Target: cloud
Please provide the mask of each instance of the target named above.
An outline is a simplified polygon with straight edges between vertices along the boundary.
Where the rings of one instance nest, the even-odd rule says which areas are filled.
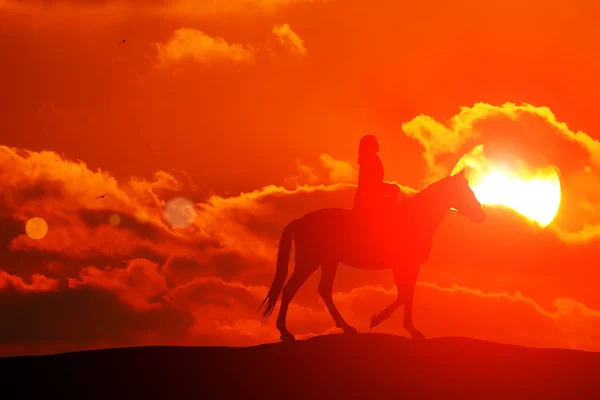
[[[166,15],[185,16],[193,16],[197,17],[211,15],[233,15],[263,13],[273,13],[281,9],[294,4],[305,3],[319,3],[328,1],[330,0],[239,0],[233,1],[207,0],[200,2],[192,0],[174,0],[167,3],[162,10]]]
[[[46,345],[54,343],[58,349],[67,349],[69,344],[86,347],[98,342],[109,346],[139,343],[195,343],[227,345],[249,345],[279,340],[274,324],[261,324],[256,318],[255,309],[268,290],[267,285],[249,285],[236,280],[227,282],[214,277],[196,278],[172,287],[165,286],[164,272],[157,265],[146,260],[132,260],[124,270],[90,268],[82,272],[80,278],[45,294],[38,292],[32,297],[23,291],[13,292],[0,291],[0,317],[18,331],[27,317],[37,328],[24,335],[11,335],[5,330],[0,336],[1,343]],[[540,347],[566,347],[600,352],[596,338],[600,335],[600,312],[572,299],[556,298],[551,309],[544,308],[531,298],[520,293],[488,292],[455,284],[447,287],[431,282],[419,282],[415,297],[415,324],[429,337],[458,335]],[[362,331],[367,331],[370,317],[395,300],[396,290],[378,285],[365,285],[334,293],[334,300],[347,321]],[[289,311],[288,328],[300,338],[338,331],[314,287],[307,304],[294,300]],[[376,331],[406,335],[402,325],[402,307],[393,317],[378,327]],[[20,304],[21,313],[15,313],[14,304]],[[76,320],[78,324],[66,323],[69,319]]]
[[[109,347],[158,343],[228,343],[237,345],[258,340],[273,339],[276,331],[273,327],[262,326],[254,317],[254,312],[267,289],[261,286],[244,285],[238,282],[225,282],[215,277],[197,278],[173,287],[167,287],[164,274],[155,263],[141,259],[135,259],[124,269],[90,267],[83,270],[78,279],[68,279],[66,283],[59,286],[54,285],[52,290],[45,287],[32,288],[21,285],[15,291],[0,286],[0,316],[10,329],[0,330],[0,344],[22,346],[20,354],[40,351],[48,352],[49,346],[54,351],[68,351],[77,350],[100,344]],[[9,277],[13,282],[22,283],[21,278]],[[45,277],[35,276],[34,282],[41,282]],[[0,349],[3,355],[11,353],[10,349]]]
[[[273,57],[276,53],[270,45],[230,44],[222,37],[217,36],[213,37],[202,31],[185,27],[176,30],[167,43],[156,43],[158,66],[163,67],[173,63],[189,60],[205,64],[210,64],[221,61],[226,61],[241,64],[247,64],[255,61],[258,54],[265,51]],[[302,39],[285,24],[275,26],[272,31],[280,44],[289,51],[303,56],[307,55]]]
[[[168,288],[165,277],[159,272],[159,264],[143,259],[134,259],[123,269],[108,267],[101,269],[94,267],[87,267],[81,270],[80,274],[78,279],[69,279],[68,284],[70,288],[76,288],[82,285],[86,285],[101,288],[114,294],[124,303],[130,306],[137,311],[146,311],[154,309],[160,309],[162,305],[158,301],[159,297],[166,292]]]
[[[109,291],[89,284],[71,288],[62,287],[55,291],[29,293],[0,291],[0,316],[9,329],[0,329],[0,344],[27,347],[25,354],[41,350],[66,351],[89,348],[100,342],[105,346],[133,346],[155,341],[170,343],[169,340],[179,337],[193,324],[193,319],[187,314],[166,308],[139,311],[125,304]],[[44,349],[36,349],[40,345]]]
[[[420,281],[417,285],[414,308],[414,323],[428,337],[451,336],[465,336],[514,344],[542,347],[562,347],[592,351],[600,351],[600,346],[596,339],[600,332],[600,312],[572,299],[560,298],[555,299],[551,308],[544,308],[533,299],[518,292],[512,294],[507,292],[488,292],[455,284],[445,287],[433,282]],[[347,322],[363,331],[368,330],[369,318],[394,301],[396,294],[395,288],[386,288],[379,285],[369,285],[354,288],[346,292],[334,292],[334,300]],[[406,335],[402,323],[403,309],[399,308],[393,316],[375,329],[374,331]]]
[[[278,40],[281,45],[285,46],[295,53],[302,56],[307,56],[307,50],[304,45],[304,41],[293,31],[287,23],[280,25],[275,25],[272,30],[273,34],[277,37]]]
[[[0,316],[17,330],[34,329],[25,335],[3,333],[1,343],[24,346],[31,351],[48,351],[50,345],[56,350],[148,343],[213,343],[250,344],[266,340],[277,340],[278,334],[274,327],[261,325],[254,312],[267,290],[266,285],[271,281],[276,247],[283,224],[316,207],[339,204],[351,199],[353,185],[346,183],[331,183],[349,171],[345,163],[327,156],[321,166],[323,182],[286,189],[281,186],[271,185],[233,197],[213,196],[195,204],[195,218],[189,228],[175,229],[168,224],[164,214],[169,199],[179,197],[185,185],[172,174],[162,171],[147,179],[136,177],[120,180],[105,171],[89,169],[84,162],[68,160],[56,153],[48,151],[39,152],[0,146],[0,211],[4,228],[0,238],[7,246],[0,251],[6,271],[1,273],[0,298]],[[43,239],[35,240],[26,236],[23,229],[25,222],[35,215],[48,221],[49,231]],[[304,333],[319,332],[317,324],[307,321]],[[111,215],[119,214],[119,224],[111,224]],[[23,305],[23,312],[16,314],[15,304]],[[328,329],[326,316],[317,318]],[[41,314],[32,325],[25,322]],[[45,324],[55,324],[52,329],[44,330]],[[291,310],[304,308],[295,304]],[[95,199],[105,193],[105,199]]]
[[[421,115],[402,125],[403,132],[420,143],[424,149],[423,155],[426,165],[426,184],[437,180],[449,173],[461,156],[482,143],[490,154],[497,153],[501,157],[514,156],[527,167],[537,169],[553,166],[558,170],[562,189],[561,209],[551,228],[564,240],[571,242],[586,242],[595,238],[600,234],[600,215],[596,210],[600,209],[600,187],[598,178],[600,171],[600,143],[584,132],[571,130],[566,123],[559,121],[550,108],[525,104],[506,103],[500,106],[483,103],[477,103],[471,107],[464,107],[447,122],[440,122],[429,116]]]
[[[276,244],[284,224],[319,205],[335,204],[341,196],[348,195],[347,191],[350,187],[344,184],[333,184],[331,185],[301,186],[294,189],[287,189],[279,186],[273,185],[249,192],[243,193],[239,196],[226,198],[218,196],[213,196],[204,203],[198,205],[199,209],[198,218],[196,224],[207,232],[211,232],[218,237],[222,245],[234,249],[249,260],[272,261],[276,251]]]
[[[312,185],[318,183],[320,178],[315,168],[309,166],[304,164],[298,159],[296,161],[296,167],[299,172],[295,175],[288,177],[284,180],[286,186],[290,187],[295,187],[303,185]]]
[[[191,236],[184,235],[185,230],[171,230],[164,216],[165,198],[183,188],[175,177],[165,172],[157,172],[151,181],[134,177],[125,182],[119,182],[109,174],[102,171],[90,171],[84,163],[64,160],[57,154],[49,151],[34,152],[0,146],[0,185],[3,189],[0,195],[1,213],[7,218],[20,222],[23,226],[28,219],[34,216],[43,218],[48,224],[48,234],[41,240],[33,240],[22,231],[17,236],[10,238],[9,250],[19,252],[34,251],[59,254],[74,259],[83,259],[99,256],[119,259],[133,256],[138,252],[147,252],[166,257],[178,248],[215,246],[216,242],[199,232]],[[111,215],[118,215],[120,223],[117,227],[110,224]],[[106,194],[106,198],[96,199],[99,193]]]
[[[589,161],[596,167],[600,167],[600,143],[582,131],[572,132],[565,123],[558,121],[550,109],[546,107],[539,107],[528,104],[517,105],[509,102],[499,106],[483,103],[477,103],[471,107],[461,107],[459,113],[452,117],[448,123],[439,122],[430,116],[421,115],[402,125],[403,132],[421,143],[425,150],[423,155],[427,163],[429,180],[436,180],[449,173],[450,166],[438,163],[438,158],[444,154],[457,153],[464,150],[467,145],[477,142],[488,142],[496,140],[510,141],[516,144],[526,145],[532,142],[539,147],[544,144],[549,148],[545,157],[552,163],[556,163],[566,158],[560,149],[555,148],[556,139],[562,139],[568,143],[572,142],[587,151]],[[522,128],[524,124],[532,126],[544,123],[546,129],[542,132]],[[492,128],[499,124],[503,127],[508,126],[514,128],[507,131]],[[515,143],[518,138],[520,143]]]
[[[163,171],[158,172],[150,179],[135,177],[120,181],[107,172],[90,170],[85,163],[67,160],[50,151],[37,152],[0,146],[0,212],[3,218],[6,237],[0,237],[6,243],[8,252],[5,258],[18,253],[22,260],[28,254],[41,254],[45,259],[60,263],[83,265],[87,261],[122,264],[123,260],[142,258],[163,262],[181,257],[193,260],[198,266],[211,264],[211,259],[218,260],[239,256],[246,263],[263,263],[272,261],[282,225],[316,205],[340,203],[338,199],[351,196],[351,185],[329,183],[286,189],[280,186],[272,185],[233,197],[212,196],[203,202],[189,202],[194,207],[193,218],[187,227],[178,229],[170,225],[165,214],[170,199],[180,198],[185,185],[173,175]],[[41,241],[26,236],[23,227],[29,218],[42,217],[48,223],[48,233]],[[337,177],[344,164],[330,158],[324,171]],[[100,194],[107,194],[102,200],[95,198]],[[220,260],[217,264],[227,269]],[[118,223],[112,223],[116,214]]]
[[[272,281],[278,240],[285,223],[319,207],[350,207],[355,186],[350,179],[355,170],[349,162],[322,155],[317,166],[298,164],[312,182],[290,187],[271,185],[230,197],[214,195],[195,203],[195,218],[187,229],[175,229],[168,224],[163,212],[169,199],[180,196],[186,185],[172,173],[159,172],[150,178],[117,179],[105,171],[89,169],[83,162],[70,161],[55,153],[0,147],[0,210],[4,228],[0,238],[10,245],[1,251],[4,270],[0,275],[0,317],[15,330],[0,333],[0,343],[22,346],[23,351],[48,351],[50,344],[56,349],[142,344],[164,344],[247,345],[279,340],[274,324],[260,325],[255,311]],[[419,284],[415,307],[415,320],[427,335],[463,335],[521,344],[567,347],[597,350],[598,310],[566,295],[548,305],[517,292],[475,290],[466,285],[442,285],[433,279]],[[394,298],[395,291],[364,282],[389,282],[389,275],[363,275],[341,267],[335,297],[346,320],[365,331],[370,317]],[[333,324],[315,289],[316,274],[290,307],[289,327],[299,338],[332,331]],[[40,240],[27,239],[23,231],[24,221],[33,216],[42,216],[49,224],[48,236]],[[380,328],[403,334],[400,311]],[[115,213],[120,214],[120,225],[111,225],[109,219]],[[465,232],[464,241],[476,237],[479,231]],[[552,237],[543,237],[553,249],[565,248],[552,245]],[[95,200],[98,193],[108,193],[104,199]],[[507,232],[520,243],[528,241]],[[532,233],[523,227],[523,238]],[[564,293],[570,280],[564,280]]]
[[[226,61],[241,64],[247,64],[255,61],[258,54],[265,51],[273,57],[277,52],[268,44],[253,45],[249,44],[230,44],[222,37],[209,35],[202,31],[185,27],[176,30],[168,42],[154,44],[157,50],[158,66],[163,67],[173,63],[189,60],[206,64],[210,64],[221,61]],[[272,31],[280,45],[293,53],[306,57],[307,53],[303,40],[296,33],[292,31],[288,24],[274,26]]]
[[[552,308],[545,308],[533,299],[524,295],[518,291],[513,294],[506,292],[488,292],[455,284],[449,287],[443,287],[431,282],[418,282],[421,287],[445,293],[451,296],[453,302],[459,303],[459,296],[465,298],[465,303],[456,306],[456,318],[460,318],[459,311],[470,310],[464,305],[473,297],[478,297],[484,299],[486,304],[479,302],[474,302],[470,309],[476,310],[478,314],[471,317],[474,324],[484,318],[482,314],[491,308],[498,310],[507,309],[506,315],[511,315],[513,321],[501,320],[496,322],[498,329],[509,324],[507,331],[503,334],[504,340],[517,344],[526,340],[532,345],[549,346],[557,346],[590,351],[600,351],[600,345],[596,339],[600,333],[600,311],[591,308],[571,298],[556,298],[552,303]],[[535,317],[532,321],[528,321],[530,313]]]
[[[202,18],[218,16],[242,16],[250,14],[267,13],[272,13],[294,4],[301,3],[322,3],[330,0],[238,0],[234,1],[206,0],[200,2],[192,0],[147,1],[142,4],[133,0],[84,1],[70,0],[53,0],[49,1],[39,0],[20,1],[16,0],[1,0],[0,5],[0,12],[24,13],[48,20],[60,21],[66,18],[72,18],[78,16],[100,16],[112,19],[123,19],[142,14],[147,16],[163,18],[167,17],[176,18]]]
[[[165,213],[170,199],[178,198],[185,185],[173,175],[166,172],[158,172],[150,179],[135,177],[119,181],[108,172],[90,170],[85,163],[67,160],[55,153],[47,151],[37,152],[0,146],[0,217],[5,228],[1,236],[0,256],[10,262],[4,267],[13,274],[49,273],[56,276],[66,272],[70,278],[101,283],[100,278],[110,276],[91,267],[125,267],[131,259],[142,258],[170,266],[173,280],[211,275],[229,278],[237,274],[252,280],[264,275],[275,254],[277,241],[285,223],[312,208],[328,204],[333,205],[351,199],[352,185],[331,183],[300,186],[289,189],[273,185],[231,197],[212,196],[203,202],[192,202],[195,217],[187,227],[178,229],[168,223]],[[29,238],[24,231],[25,222],[34,216],[43,218],[48,223],[48,233],[42,240]],[[326,181],[330,170],[337,177],[338,163],[329,158],[331,165],[323,170]],[[97,195],[105,193],[106,197],[97,200]],[[45,268],[46,263],[51,263],[53,268]],[[236,266],[255,266],[248,269]],[[17,263],[25,265],[17,269]]]
[[[305,185],[327,184],[350,183],[356,183],[358,175],[358,171],[350,162],[343,160],[338,160],[326,153],[320,155],[320,167],[312,167],[303,163],[299,160],[296,160],[296,164],[298,173],[285,179],[285,184],[289,187],[295,187]]]
[[[118,0],[108,1],[44,0],[29,0],[25,1],[13,0],[5,0],[0,3],[0,16],[4,14],[16,19],[20,22],[30,24],[36,26],[43,26],[47,24],[62,24],[68,21],[78,21],[85,20],[89,28],[91,24],[105,26],[106,22],[120,21],[124,21],[136,15],[136,10],[135,3],[131,2]],[[138,5],[137,10],[137,15],[149,9],[147,8],[140,10]]]
[[[179,28],[174,33],[172,38],[167,43],[155,45],[157,46],[159,65],[164,66],[170,63],[188,59],[206,64],[221,60],[231,61],[237,63],[246,63],[254,60],[254,54],[255,50],[251,46],[239,44],[229,44],[221,37],[212,37],[201,31],[189,28]]]
[[[32,275],[30,284],[26,283],[21,277],[11,275],[0,269],[0,290],[15,290],[21,292],[44,292],[53,290],[57,288],[59,284],[59,281],[55,279],[50,279],[40,274],[34,274]]]
[[[331,182],[335,182],[354,183],[357,181],[358,173],[357,171],[349,162],[341,160],[336,160],[328,154],[322,154],[320,158],[323,166],[328,170],[329,174],[329,178]]]

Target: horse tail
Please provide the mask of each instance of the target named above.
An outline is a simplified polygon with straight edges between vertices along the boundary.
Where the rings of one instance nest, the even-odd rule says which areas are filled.
[[[283,230],[279,243],[275,277],[267,295],[257,310],[258,311],[266,305],[261,317],[261,321],[265,322],[272,313],[274,309],[285,282],[288,272],[288,267],[294,230],[298,219],[297,219],[290,222]]]

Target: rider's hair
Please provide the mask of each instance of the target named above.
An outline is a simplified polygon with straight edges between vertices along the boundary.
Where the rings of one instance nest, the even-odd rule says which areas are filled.
[[[377,138],[373,135],[366,135],[361,138],[359,145],[359,151],[358,164],[360,164],[363,156],[371,155],[376,153],[376,149],[378,144]]]

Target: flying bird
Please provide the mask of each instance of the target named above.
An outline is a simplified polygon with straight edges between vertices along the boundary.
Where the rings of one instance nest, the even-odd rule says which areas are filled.
[[[127,39],[124,39],[119,42],[119,48],[121,44],[127,43]]]
[[[97,196],[96,199],[103,198],[107,195],[105,194],[99,196]]]

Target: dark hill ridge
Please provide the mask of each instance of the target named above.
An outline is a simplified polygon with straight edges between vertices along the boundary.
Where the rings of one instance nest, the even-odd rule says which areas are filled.
[[[11,393],[13,386],[21,399],[35,393],[57,398],[150,399],[272,399],[482,399],[600,399],[600,354],[562,349],[542,349],[500,344],[465,338],[440,338],[417,342],[398,336],[368,333],[353,336],[343,335],[321,336],[293,343],[275,343],[249,347],[140,347],[86,351],[54,355],[4,358],[0,360],[3,394]]]

